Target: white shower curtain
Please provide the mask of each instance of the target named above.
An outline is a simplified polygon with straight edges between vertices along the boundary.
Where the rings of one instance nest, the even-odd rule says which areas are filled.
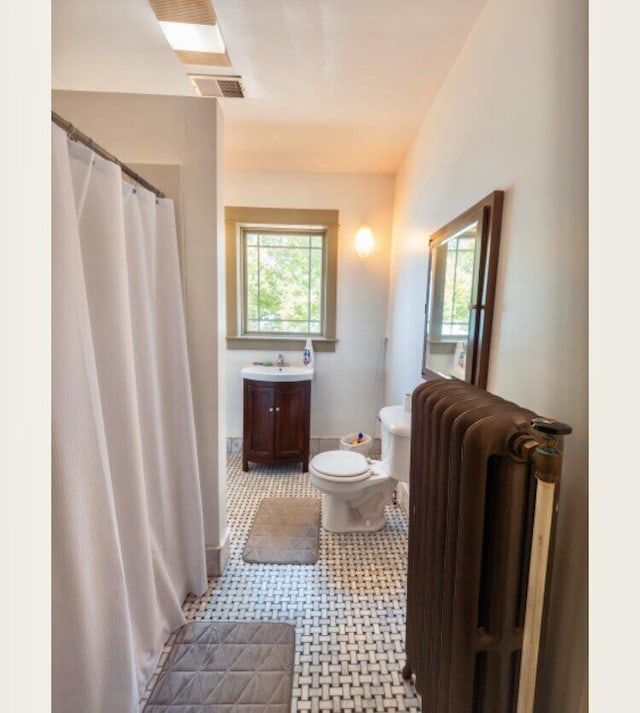
[[[193,414],[172,202],[123,183],[119,167],[94,155],[87,147],[68,141],[65,132],[54,125],[52,147],[52,422],[53,434],[52,532],[53,712],[103,713],[138,711],[138,701],[169,633],[186,621],[180,606],[188,592],[200,594],[206,590],[205,548]]]

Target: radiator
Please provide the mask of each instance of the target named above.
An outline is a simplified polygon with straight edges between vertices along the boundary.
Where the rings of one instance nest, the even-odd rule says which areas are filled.
[[[424,383],[413,392],[412,404],[409,535],[405,678],[412,677],[427,713],[528,713],[535,708],[538,652],[544,641],[547,600],[563,435],[570,432],[569,426],[538,417],[535,413],[468,384],[454,380],[440,380]]]

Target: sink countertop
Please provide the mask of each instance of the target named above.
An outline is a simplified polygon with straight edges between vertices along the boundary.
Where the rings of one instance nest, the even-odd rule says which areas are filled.
[[[289,365],[280,367],[275,364],[271,366],[257,365],[248,365],[242,368],[241,372],[242,378],[260,381],[277,382],[312,380],[314,372],[313,367],[306,367],[302,365]]]

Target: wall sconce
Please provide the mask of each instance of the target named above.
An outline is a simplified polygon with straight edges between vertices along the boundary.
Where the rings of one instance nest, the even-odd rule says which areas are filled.
[[[361,260],[365,260],[371,252],[374,246],[374,237],[371,229],[367,224],[363,224],[357,231],[355,243],[356,251]]]

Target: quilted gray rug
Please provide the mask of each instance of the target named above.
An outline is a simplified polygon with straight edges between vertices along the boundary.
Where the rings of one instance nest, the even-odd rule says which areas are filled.
[[[314,564],[318,558],[320,519],[320,500],[316,498],[264,498],[257,511],[243,554],[244,561],[251,563],[286,564]]]
[[[241,623],[221,622],[192,622],[181,628],[144,709],[145,713],[289,713],[291,706],[295,637],[294,627],[286,623],[245,622]]]

